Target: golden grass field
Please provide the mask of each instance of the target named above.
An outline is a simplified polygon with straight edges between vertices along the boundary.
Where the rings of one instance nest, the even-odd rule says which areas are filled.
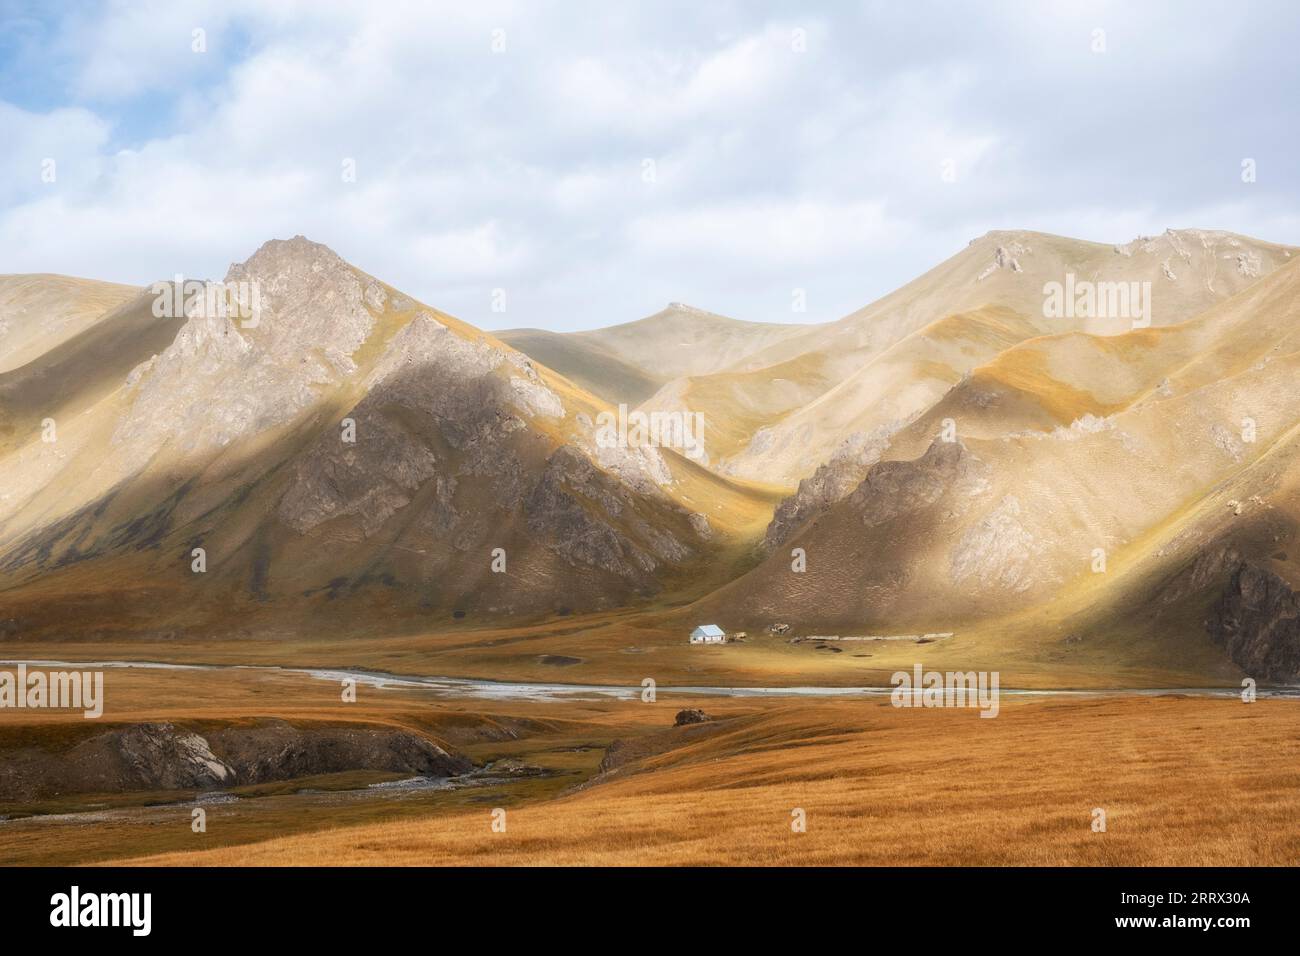
[[[427,819],[406,819],[197,853],[175,853],[140,860],[156,864],[696,865],[700,864],[819,865],[1283,865],[1300,861],[1300,837],[1293,824],[1300,806],[1295,704],[1173,699],[1105,700],[1013,704],[991,721],[969,712],[897,710],[883,703],[770,704],[762,708],[713,708],[736,715],[702,739],[649,758],[632,770],[578,792],[508,810],[506,833],[492,833],[488,807]],[[1106,809],[1108,832],[1091,831],[1093,808]],[[806,812],[807,833],[791,831],[793,809]]]
[[[192,834],[184,796],[127,798],[62,801],[45,812],[136,804],[138,812],[103,820],[33,819],[0,825],[0,863],[134,862],[167,865],[693,865],[698,864],[823,865],[1282,865],[1300,862],[1300,765],[1299,702],[1177,696],[1004,698],[997,719],[980,719],[974,710],[898,710],[883,700],[689,699],[664,694],[654,703],[609,700],[551,703],[434,700],[422,691],[362,689],[357,704],[339,704],[336,685],[304,677],[243,672],[108,672],[112,721],[168,719],[191,726],[274,716],[298,722],[382,723],[421,731],[482,761],[517,755],[558,774],[481,790],[423,793],[398,800],[344,799],[296,793],[307,781],[247,788],[238,802],[211,806],[207,834]],[[0,722],[0,741],[73,738],[105,729],[105,724],[46,714]],[[684,706],[702,706],[716,721],[674,729],[672,716]],[[599,761],[616,738],[625,762],[600,776]],[[360,786],[361,778],[308,781],[321,792]],[[1092,832],[1093,808],[1107,811],[1107,832]],[[506,809],[506,832],[493,833],[491,810]],[[795,808],[806,811],[807,832],[790,829]]]
[[[1177,621],[1165,616],[1163,631],[1143,630],[1139,613],[1115,613],[1090,576],[1048,608],[1032,608],[989,622],[952,621],[938,609],[923,627],[900,627],[885,634],[951,630],[954,636],[921,646],[913,641],[839,642],[835,651],[754,629],[743,643],[688,647],[684,637],[702,618],[694,606],[597,613],[524,625],[449,624],[394,632],[379,609],[342,624],[325,613],[295,625],[251,612],[237,633],[215,638],[204,633],[135,639],[4,641],[2,657],[15,659],[170,661],[184,663],[366,668],[396,673],[513,681],[638,684],[648,676],[662,685],[781,686],[799,684],[834,686],[886,686],[895,670],[909,670],[917,661],[942,669],[1000,671],[1003,687],[1112,689],[1119,688],[1238,687],[1242,675],[1201,632],[1200,607],[1190,607]],[[1062,636],[1083,631],[1091,633],[1088,642],[1067,645]],[[547,662],[561,656],[575,662],[559,668]]]

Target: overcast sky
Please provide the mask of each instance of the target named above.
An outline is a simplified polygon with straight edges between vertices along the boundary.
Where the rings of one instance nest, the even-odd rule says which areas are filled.
[[[832,321],[911,279],[992,228],[1029,228],[1113,243],[1172,227],[1221,228],[1300,245],[1300,4],[1289,2],[954,3],[595,2],[435,3],[242,0],[59,4],[0,1],[0,272],[58,272],[142,284],[175,274],[218,278],[268,239],[304,234],[400,289],[482,327],[588,328],[641,318],[674,299],[746,320]],[[793,289],[806,289],[807,312],[792,312]],[[1242,160],[1255,160],[1256,182],[1242,182]],[[493,312],[493,290],[505,289],[505,313]]]

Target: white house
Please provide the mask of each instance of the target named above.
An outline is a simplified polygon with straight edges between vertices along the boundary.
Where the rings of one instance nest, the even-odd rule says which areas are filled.
[[[713,624],[707,624],[696,627],[690,634],[690,643],[694,644],[705,643],[724,643],[726,639],[726,634],[721,628]]]

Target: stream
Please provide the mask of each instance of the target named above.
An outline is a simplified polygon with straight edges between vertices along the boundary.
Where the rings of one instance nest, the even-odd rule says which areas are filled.
[[[141,661],[110,661],[2,660],[0,666],[25,665],[30,668],[94,670],[122,668],[205,671],[242,671],[303,675],[338,684],[347,679],[369,687],[419,689],[437,698],[551,703],[603,699],[630,700],[640,698],[642,686],[567,683],[494,681],[485,679],[406,675],[366,669],[290,667],[271,665],[181,664]],[[700,697],[741,698],[797,697],[810,698],[888,697],[894,687],[771,686],[656,685],[655,693]],[[1141,696],[1178,695],[1228,698],[1241,696],[1239,687],[1093,688],[1028,689],[1000,687],[999,694],[1021,697],[1116,696]],[[1260,687],[1256,691],[1258,698],[1300,699],[1300,686]]]

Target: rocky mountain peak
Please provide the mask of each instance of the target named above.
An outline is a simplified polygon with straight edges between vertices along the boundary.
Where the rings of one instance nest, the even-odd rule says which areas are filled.
[[[683,302],[674,301],[667,304],[665,311],[710,318],[721,318],[717,314],[709,311]]]
[[[382,311],[386,296],[380,283],[350,266],[328,247],[299,236],[289,240],[273,240],[264,244],[244,263],[231,265],[225,282],[248,308],[241,310],[241,326],[261,331],[255,333],[270,351],[302,351],[315,348],[327,354],[337,366],[339,356],[349,356],[361,345],[373,327],[373,311]]]
[[[168,348],[135,368],[126,379],[134,401],[115,431],[113,442],[134,468],[170,441],[186,454],[223,447],[245,434],[286,423],[317,400],[323,390],[336,386],[358,371],[352,356],[369,336],[386,299],[381,284],[348,265],[328,247],[301,237],[267,242],[245,262],[230,266],[224,288],[213,286],[217,293],[186,298],[184,325]]]
[[[283,273],[297,272],[303,267],[315,273],[330,268],[350,268],[347,263],[326,245],[312,241],[300,234],[287,240],[273,239],[266,241],[245,262],[232,264],[226,279],[247,274],[268,277]]]

